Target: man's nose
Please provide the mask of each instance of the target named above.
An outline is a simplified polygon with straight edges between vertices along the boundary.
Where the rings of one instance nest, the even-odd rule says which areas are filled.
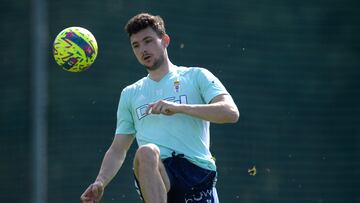
[[[141,55],[143,56],[147,54],[148,54],[146,48],[141,48],[140,51]]]
[[[146,52],[146,45],[145,47],[142,43],[141,45],[140,43],[139,48],[140,53],[142,53]]]

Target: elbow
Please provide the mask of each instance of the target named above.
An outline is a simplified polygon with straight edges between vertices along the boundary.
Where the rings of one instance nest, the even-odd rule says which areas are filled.
[[[240,117],[240,113],[235,103],[234,102],[232,106],[231,104],[228,108],[227,119],[227,123],[236,123],[238,122]]]
[[[229,107],[228,118],[228,122],[226,123],[236,123],[238,122],[240,117],[240,113],[236,105],[233,105],[230,109]]]
[[[229,113],[228,119],[228,123],[237,123],[239,121],[240,115],[239,111],[237,109],[236,111],[232,111],[234,112]]]
[[[235,111],[231,111],[226,113],[225,114],[222,118],[223,119],[218,120],[218,122],[215,122],[220,124],[229,123],[237,123],[239,119],[240,115],[239,111],[237,110],[233,110]]]

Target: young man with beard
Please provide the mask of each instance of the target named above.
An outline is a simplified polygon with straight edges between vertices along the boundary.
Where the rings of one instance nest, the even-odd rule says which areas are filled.
[[[209,123],[236,123],[239,118],[239,111],[232,98],[220,81],[210,72],[204,68],[194,67],[183,67],[172,64],[168,57],[167,48],[170,42],[170,38],[166,33],[163,19],[159,16],[155,16],[145,13],[140,13],[129,20],[125,28],[129,36],[133,51],[138,61],[146,68],[148,75],[123,89],[119,103],[117,115],[117,127],[113,142],[105,155],[97,178],[85,191],[81,197],[82,203],[99,202],[103,194],[105,188],[116,174],[124,162],[128,150],[135,138],[139,147],[136,152],[133,163],[135,183],[141,198],[147,203],[179,203],[190,202],[217,203],[218,199],[215,187],[217,174],[215,162],[210,152],[209,145],[210,140],[209,133]]]

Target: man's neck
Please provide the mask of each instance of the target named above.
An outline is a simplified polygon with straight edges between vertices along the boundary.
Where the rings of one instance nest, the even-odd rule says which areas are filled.
[[[174,65],[168,60],[166,61],[165,62],[165,63],[161,65],[158,69],[150,71],[148,71],[149,73],[150,80],[151,79],[157,82],[158,82],[172,69]]]

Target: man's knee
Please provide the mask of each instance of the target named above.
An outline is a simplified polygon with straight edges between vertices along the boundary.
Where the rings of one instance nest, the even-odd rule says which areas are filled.
[[[146,145],[140,146],[137,150],[135,156],[135,160],[134,162],[135,168],[139,166],[141,164],[156,164],[160,158],[160,151],[158,147],[156,145],[152,144],[148,144]]]

